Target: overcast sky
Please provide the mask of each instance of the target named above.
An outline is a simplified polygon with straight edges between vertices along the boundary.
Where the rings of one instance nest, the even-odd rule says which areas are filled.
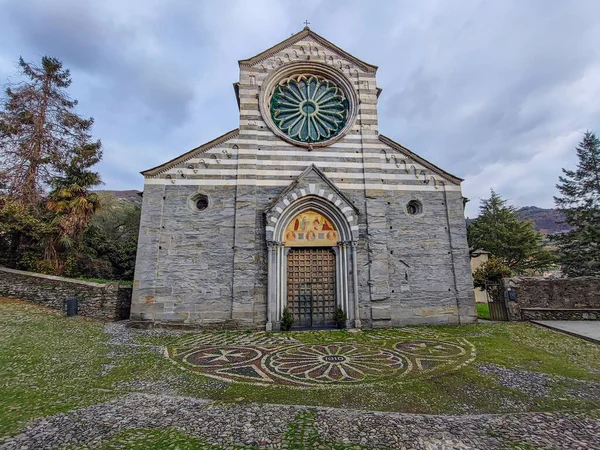
[[[108,189],[142,189],[143,179],[139,172],[185,152],[238,126],[238,112],[232,85],[239,78],[238,60],[248,58],[301,30],[307,18],[313,30],[360,59],[378,66],[378,85],[384,90],[379,100],[380,132],[463,179],[463,194],[471,199],[466,215],[476,216],[479,199],[488,195],[491,186],[515,205],[551,207],[560,168],[576,166],[575,146],[587,129],[600,131],[600,0],[570,0],[420,1],[312,0],[295,1],[279,0],[195,1],[161,0],[0,0],[0,80],[15,79],[18,56],[34,62],[44,55],[58,57],[72,72],[73,84],[69,93],[80,101],[79,113],[95,117],[94,135],[103,141],[104,159],[99,169]]]

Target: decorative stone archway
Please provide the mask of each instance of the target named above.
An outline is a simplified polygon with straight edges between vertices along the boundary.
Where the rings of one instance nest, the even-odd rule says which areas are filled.
[[[268,248],[268,276],[267,331],[279,329],[282,312],[287,303],[287,255],[291,247],[285,243],[285,231],[292,220],[304,211],[313,211],[322,215],[330,221],[337,233],[337,244],[332,247],[336,255],[337,306],[343,309],[350,323],[359,329],[360,323],[358,311],[358,284],[356,251],[358,236],[357,210],[326,178],[316,167],[312,166],[305,171],[294,184],[284,192],[277,202],[266,210],[266,236]],[[307,180],[307,187],[301,187],[303,178],[309,178],[310,172],[314,172],[320,179],[321,183],[313,183]]]

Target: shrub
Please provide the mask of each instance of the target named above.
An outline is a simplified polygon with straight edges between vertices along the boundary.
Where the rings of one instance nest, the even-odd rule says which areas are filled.
[[[284,331],[289,331],[294,323],[294,319],[292,314],[289,310],[288,308],[284,308],[282,315],[281,322],[281,329]]]
[[[333,317],[335,322],[336,322],[338,328],[344,328],[346,324],[347,317],[346,313],[341,309],[343,308],[338,307],[335,312]]]
[[[509,277],[511,276],[511,270],[504,264],[500,258],[492,257],[477,268],[473,274],[474,286],[486,290],[490,284],[496,284],[500,282],[502,278]]]

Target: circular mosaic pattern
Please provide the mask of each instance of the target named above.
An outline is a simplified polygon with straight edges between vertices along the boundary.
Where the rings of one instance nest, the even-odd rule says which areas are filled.
[[[365,335],[369,340],[363,343],[335,343],[319,345],[303,344],[285,334],[255,333],[202,333],[182,338],[167,349],[168,356],[186,368],[220,380],[266,385],[313,386],[337,386],[381,382],[393,382],[408,377],[428,376],[457,369],[473,361],[475,357],[475,347],[463,338],[443,337],[444,341],[420,332],[421,336],[425,335],[427,339],[414,339],[407,328],[405,332],[389,331],[374,331]]]
[[[330,80],[314,75],[296,75],[280,82],[276,87],[270,101],[270,109],[271,117],[277,128],[293,140],[304,143],[315,143],[325,141],[339,134],[346,124],[348,116],[348,102],[342,90]]]
[[[257,359],[262,356],[261,352],[250,347],[207,347],[189,353],[182,359],[185,363],[196,366],[219,367],[227,367],[236,365],[245,364]]]
[[[267,365],[277,376],[303,383],[352,383],[361,382],[370,376],[375,377],[391,372],[406,371],[409,366],[408,360],[395,353],[367,346],[338,344],[322,345],[302,346],[275,353],[267,360]]]

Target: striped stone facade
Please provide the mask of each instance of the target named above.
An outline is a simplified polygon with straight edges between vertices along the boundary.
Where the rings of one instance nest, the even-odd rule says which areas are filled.
[[[288,208],[296,208],[302,202],[321,208],[328,217],[338,216],[339,225],[349,231],[336,250],[338,265],[338,299],[348,318],[348,325],[377,326],[429,323],[470,323],[476,319],[467,243],[460,179],[440,169],[400,145],[378,133],[376,68],[357,59],[307,29],[253,58],[240,61],[240,81],[234,85],[240,108],[239,128],[160,166],[146,171],[139,244],[132,307],[132,320],[185,324],[203,327],[252,328],[277,328],[285,301],[285,246],[275,235]],[[347,79],[356,99],[355,114],[347,131],[329,146],[309,148],[292,144],[274,133],[265,117],[262,86],[279,72],[295,65],[333,72]],[[198,195],[206,196],[208,207],[200,212],[193,204]],[[410,214],[406,207],[412,199],[422,207],[416,214]]]

